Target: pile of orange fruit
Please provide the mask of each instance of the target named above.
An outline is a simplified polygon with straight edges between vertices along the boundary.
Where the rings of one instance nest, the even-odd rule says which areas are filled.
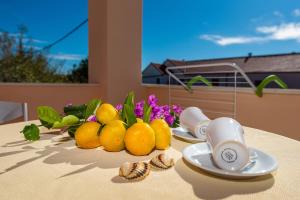
[[[162,119],[155,119],[149,123],[142,122],[144,121],[138,118],[136,123],[127,128],[124,121],[121,121],[120,114],[112,104],[104,103],[97,108],[95,113],[97,118],[97,122],[85,122],[75,131],[75,138],[77,146],[81,148],[96,148],[102,145],[105,151],[116,152],[126,149],[132,154],[138,156],[148,155],[150,153],[155,149],[164,150],[170,146],[171,140],[171,130],[167,123]]]

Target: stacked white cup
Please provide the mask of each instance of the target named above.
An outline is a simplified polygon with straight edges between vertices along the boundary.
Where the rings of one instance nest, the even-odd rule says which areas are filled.
[[[206,116],[203,113],[199,108],[195,107],[188,107],[181,113],[180,118],[180,125],[184,128],[191,132],[194,136],[203,140],[207,140],[212,152],[212,157],[216,165],[222,169],[233,171],[237,171],[241,169],[246,166],[250,159],[250,155],[249,150],[245,142],[244,135],[244,131],[241,125],[235,120],[231,118],[223,117],[211,120]]]
[[[207,133],[207,141],[211,148],[212,152],[212,156],[215,163],[221,168],[226,170],[235,171],[241,170],[245,166],[246,166],[250,159],[250,154],[244,138],[244,132],[242,127],[235,119],[225,117],[221,117],[211,121],[211,122],[207,128],[206,135]]]
[[[195,107],[189,107],[185,109],[184,109],[180,115],[179,120],[180,118],[180,126],[186,129],[191,132],[194,136],[204,141],[206,140],[206,129],[210,121],[210,120],[199,108]]]

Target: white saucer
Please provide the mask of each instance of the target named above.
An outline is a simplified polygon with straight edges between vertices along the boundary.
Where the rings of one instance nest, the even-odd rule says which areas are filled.
[[[213,162],[211,155],[211,150],[207,143],[197,143],[199,144],[194,144],[187,147],[183,150],[183,158],[191,164],[204,170],[212,174],[223,177],[228,178],[233,178],[237,179],[250,178],[264,175],[269,174],[274,171],[278,169],[278,164],[275,158],[261,151],[254,148],[250,148],[250,154],[254,154],[256,158],[253,163],[249,165],[244,169],[240,171],[229,171],[218,168]]]
[[[207,140],[200,139],[192,135],[193,134],[189,132],[185,129],[181,127],[177,127],[179,128],[174,128],[172,129],[173,135],[186,141],[189,142],[193,143],[206,141]]]

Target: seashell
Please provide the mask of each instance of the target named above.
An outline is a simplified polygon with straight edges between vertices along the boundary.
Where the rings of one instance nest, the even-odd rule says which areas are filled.
[[[171,168],[175,163],[174,164],[174,159],[168,157],[168,156],[164,154],[160,154],[151,159],[150,163],[151,167],[153,167],[155,169],[159,169],[163,170]]]
[[[143,162],[137,162],[133,163],[125,162],[120,168],[119,172],[119,176],[123,177],[128,180],[136,181],[141,180],[145,178],[149,175],[150,171],[150,167],[149,163]]]

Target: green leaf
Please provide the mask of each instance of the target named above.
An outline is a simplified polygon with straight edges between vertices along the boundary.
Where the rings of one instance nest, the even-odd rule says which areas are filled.
[[[52,128],[59,129],[65,127],[71,126],[78,123],[79,121],[79,120],[76,116],[72,115],[68,115],[68,116],[63,117],[61,121],[58,121],[54,122],[53,126],[52,127]]]
[[[187,86],[189,90],[191,90],[191,86],[196,83],[198,82],[202,82],[207,85],[207,86],[212,87],[212,83],[204,77],[199,75],[200,76],[197,76],[193,77],[189,82],[188,80]]]
[[[81,126],[81,124],[77,124],[79,125],[76,125],[68,127],[67,131],[68,131],[69,136],[73,138],[75,137],[75,133],[77,129]]]
[[[40,120],[43,126],[48,127],[46,128],[51,128],[56,121],[61,121],[62,119],[58,112],[54,109],[52,107],[46,106],[39,106],[37,109],[38,117]]]
[[[40,131],[37,125],[33,124],[30,125],[26,125],[22,131],[20,132],[23,133],[26,140],[35,141],[40,139]]]
[[[64,111],[65,115],[73,115],[79,118],[80,119],[85,119],[86,111],[87,109],[87,105],[85,104],[81,104],[83,105],[73,106],[68,106],[64,107]]]
[[[42,125],[43,126],[49,129],[51,129],[53,125],[52,123],[49,123],[40,119],[40,121]]]
[[[147,123],[150,123],[150,117],[152,110],[152,108],[146,103],[144,104],[143,113],[143,121]]]
[[[101,100],[97,99],[94,99],[90,101],[87,105],[87,107],[85,113],[85,120],[91,115],[93,115],[97,107],[101,104]]]
[[[175,116],[175,120],[172,126],[170,127],[175,128],[180,127],[180,123],[179,118],[178,116]]]
[[[121,114],[121,118],[124,122],[126,120],[125,111],[125,105],[127,105],[132,108],[134,109],[134,98],[135,96],[133,91],[131,91],[127,96],[124,102],[123,107]]]
[[[137,122],[133,107],[132,107],[129,105],[125,104],[124,107],[125,118],[127,123],[127,127],[129,128],[131,126],[135,123]]]
[[[264,80],[257,86],[256,91],[256,95],[260,97],[264,96],[263,95],[263,90],[269,83],[274,82],[280,87],[284,89],[287,89],[288,88],[287,84],[280,79],[277,75],[269,75],[268,77],[264,78]]]

